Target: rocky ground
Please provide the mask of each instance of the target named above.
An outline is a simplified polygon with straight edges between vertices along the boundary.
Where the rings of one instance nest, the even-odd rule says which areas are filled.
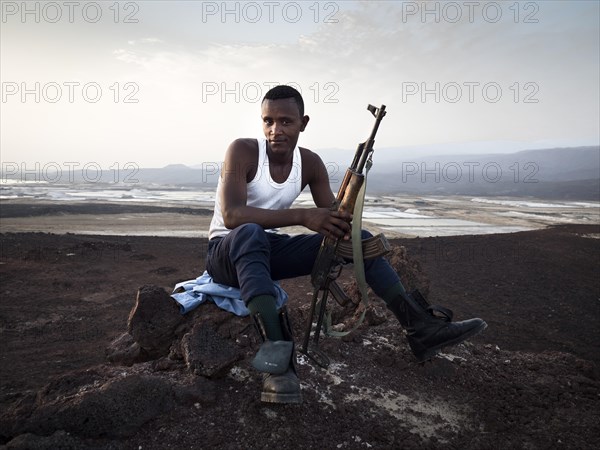
[[[512,234],[395,240],[397,265],[408,283],[429,291],[430,300],[453,309],[457,319],[481,316],[490,326],[480,335],[424,364],[416,363],[393,317],[375,302],[364,325],[345,339],[324,338],[321,345],[333,362],[325,371],[300,354],[298,367],[304,398],[302,405],[272,405],[259,402],[260,377],[249,364],[258,344],[249,319],[238,319],[207,305],[181,318],[166,293],[178,282],[198,276],[204,270],[205,239],[62,235],[30,233],[0,235],[0,339],[1,343],[0,446],[21,449],[53,449],[278,448],[282,449],[439,448],[593,448],[600,433],[600,282],[597,276],[600,265],[600,227],[572,225]],[[309,277],[282,282],[291,297],[289,308],[298,342],[303,332],[311,289]],[[358,313],[335,307],[335,317],[349,324]],[[130,315],[138,294],[147,309]],[[139,324],[161,324],[157,332],[140,330]],[[350,270],[344,270],[343,281],[349,282]]]

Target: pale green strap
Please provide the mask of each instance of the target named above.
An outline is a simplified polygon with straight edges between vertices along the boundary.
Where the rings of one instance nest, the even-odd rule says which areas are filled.
[[[352,228],[351,235],[352,239],[353,255],[354,273],[361,296],[361,300],[364,307],[360,317],[354,326],[349,331],[335,331],[331,329],[331,314],[327,312],[324,323],[324,333],[329,336],[340,337],[345,336],[354,331],[363,323],[368,306],[368,296],[367,285],[365,275],[362,241],[362,220],[364,201],[366,192],[367,178],[368,173],[372,165],[371,155],[370,154],[366,164],[365,176],[364,181],[358,194],[353,214]]]
[[[356,281],[360,291],[364,309],[360,319],[355,327],[356,328],[362,324],[369,303],[368,299],[367,284],[365,276],[364,262],[362,240],[362,221],[365,193],[366,195],[367,177],[368,173],[372,165],[371,155],[369,155],[365,170],[365,178],[356,202],[353,216],[352,233],[353,256],[354,272]]]

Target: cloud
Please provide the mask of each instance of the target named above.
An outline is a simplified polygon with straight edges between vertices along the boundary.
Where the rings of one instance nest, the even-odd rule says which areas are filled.
[[[157,44],[166,42],[162,40],[161,39],[149,37],[150,38],[144,38],[137,40],[130,40],[129,39],[128,44],[133,46],[137,45],[150,44]]]
[[[154,157],[187,161],[218,157],[215,152],[225,148],[233,138],[260,134],[259,100],[273,82],[288,83],[300,86],[312,119],[302,142],[309,147],[354,147],[370,123],[366,103],[387,103],[389,113],[378,137],[378,145],[385,146],[481,140],[540,140],[565,141],[598,136],[598,2],[519,2],[520,22],[513,21],[514,2],[491,2],[503,7],[503,19],[495,23],[483,19],[480,12],[471,19],[464,9],[459,20],[452,22],[448,5],[477,4],[481,10],[483,2],[429,2],[427,8],[440,8],[441,20],[422,15],[425,2],[340,2],[335,23],[314,24],[308,5],[304,10],[307,23],[224,23],[219,16],[207,22],[200,21],[198,1],[165,6],[160,2],[144,2],[144,19],[137,25],[111,24],[103,28],[86,24],[65,24],[65,28],[39,28],[35,36],[23,28],[3,41],[2,77],[8,80],[57,81],[100,82],[104,92],[103,101],[93,105],[83,101],[56,103],[3,103],[3,144],[3,149],[44,148],[44,140],[52,139],[74,152],[83,146],[90,148],[89,136],[103,127],[112,133],[101,133],[93,144],[102,156],[117,135],[122,148]],[[463,86],[463,98],[455,104],[434,94],[406,96],[406,86],[435,88],[437,83],[443,88]],[[482,99],[481,84],[495,82],[503,89],[503,99],[495,103]],[[122,101],[129,92],[124,89],[126,82],[135,83],[137,104],[114,103],[115,83],[119,83]],[[524,23],[525,5],[537,5],[537,23]],[[465,82],[480,83],[475,102],[468,102]],[[536,103],[523,103],[524,97],[531,92],[524,83],[534,83]],[[30,133],[29,126],[47,130],[46,134]],[[407,14],[415,4],[422,9],[416,14]]]

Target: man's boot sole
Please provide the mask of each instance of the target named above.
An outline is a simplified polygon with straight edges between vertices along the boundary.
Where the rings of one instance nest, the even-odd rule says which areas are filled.
[[[419,362],[424,362],[430,359],[436,355],[440,349],[449,346],[455,345],[460,343],[484,331],[487,327],[487,323],[483,321],[478,327],[474,328],[463,334],[453,339],[429,348],[428,348],[423,352],[418,355],[415,354],[415,356]]]
[[[280,403],[284,404],[297,403],[302,403],[302,396],[300,392],[296,393],[290,393],[286,394],[282,393],[278,393],[262,392],[261,395],[261,401],[269,403]]]

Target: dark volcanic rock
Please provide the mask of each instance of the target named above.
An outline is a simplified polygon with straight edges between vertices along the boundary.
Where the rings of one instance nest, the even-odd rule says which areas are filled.
[[[405,247],[397,245],[392,245],[390,253],[385,256],[398,275],[405,288],[409,292],[417,288],[427,299],[430,287],[430,282],[425,272],[418,261],[410,257]],[[358,302],[361,297],[356,281],[345,284],[344,289],[347,295],[352,298],[354,302]]]
[[[4,443],[10,439],[10,438],[19,434],[25,422],[35,407],[36,399],[36,394],[32,393],[26,393],[26,394],[0,413],[0,444]]]
[[[175,329],[184,320],[176,303],[163,288],[151,285],[145,285],[138,290],[136,302],[128,317],[128,331],[137,343],[152,356],[158,357],[167,354],[175,334]]]
[[[148,358],[148,354],[133,338],[129,333],[124,333],[112,341],[105,351],[107,359],[112,363],[120,364],[130,366],[138,362],[142,362]]]
[[[5,448],[8,450],[67,450],[78,450],[84,448],[90,449],[99,447],[91,447],[79,439],[60,429],[50,436],[39,436],[34,434],[28,433],[19,436],[7,443]],[[119,448],[114,444],[109,447],[104,447],[105,449],[112,448]]]
[[[410,257],[405,247],[397,245],[392,245],[391,252],[385,256],[398,275],[405,288],[409,292],[417,288],[427,299],[429,292],[430,282],[425,272],[418,261]],[[345,323],[344,329],[348,329],[358,322],[362,314],[365,307],[361,301],[361,295],[356,281],[353,276],[350,282],[344,283],[343,287],[348,297],[352,298],[352,303],[343,308],[336,307],[333,311],[332,315],[334,323]],[[364,323],[369,326],[376,326],[384,323],[391,314],[380,300],[371,292],[369,296],[369,303],[365,312]]]
[[[194,376],[190,382],[186,384],[182,383],[174,385],[174,389],[175,399],[181,404],[190,406],[197,403],[204,404],[213,404],[216,402],[217,394],[217,382],[203,377],[196,377]]]
[[[223,376],[234,364],[244,356],[242,352],[229,340],[224,338],[219,334],[214,326],[208,322],[201,322],[196,324],[192,330],[182,338],[181,344],[185,361],[189,369],[195,374],[211,378]]]
[[[599,323],[600,315],[598,264],[600,226],[569,225],[521,233],[396,240],[423,266],[431,280],[430,300],[455,310],[457,319],[479,316],[489,322],[486,331],[464,343],[446,349],[425,365],[416,361],[398,325],[381,301],[373,298],[372,306],[387,314],[389,320],[374,327],[379,318],[369,312],[355,339],[341,340],[322,336],[320,346],[333,363],[324,371],[300,352],[297,367],[302,386],[303,405],[271,405],[260,402],[261,377],[249,364],[258,344],[249,318],[238,318],[208,303],[185,315],[172,333],[170,354],[130,366],[105,364],[103,350],[113,338],[126,331],[125,322],[136,298],[131,292],[131,280],[154,280],[163,275],[147,273],[154,267],[174,267],[191,276],[202,271],[207,240],[152,237],[98,237],[36,233],[1,234],[0,338],[3,362],[0,366],[0,448],[39,449],[75,448],[92,450],[189,448],[234,449],[275,448],[283,450],[335,448],[352,449],[378,448],[543,449],[557,448],[580,449],[596,448],[600,429]],[[212,331],[246,354],[223,378],[211,379],[192,374],[185,363],[180,339],[200,323],[214,326]],[[290,297],[288,308],[298,343],[303,339],[312,288],[309,276],[281,282]],[[125,257],[80,258],[66,255],[88,242],[110,242],[116,249],[129,244]],[[106,292],[106,300],[81,303],[91,290]],[[159,265],[128,258],[133,253],[156,255]],[[349,282],[352,270],[344,269],[339,280]],[[162,277],[156,285],[173,283]],[[411,289],[405,272],[400,275]]]
[[[135,375],[113,379],[101,386],[82,386],[66,395],[57,389],[47,393],[47,397],[39,399],[40,403],[25,424],[23,431],[30,432],[40,435],[47,435],[57,430],[64,430],[83,437],[94,438],[115,438],[133,435],[141,425],[172,408],[172,389],[168,382],[158,377]]]
[[[429,294],[430,286],[430,281],[425,272],[418,261],[410,257],[405,247],[397,245],[393,245],[390,253],[386,257],[400,278],[405,288],[409,292],[417,288],[426,299]]]

